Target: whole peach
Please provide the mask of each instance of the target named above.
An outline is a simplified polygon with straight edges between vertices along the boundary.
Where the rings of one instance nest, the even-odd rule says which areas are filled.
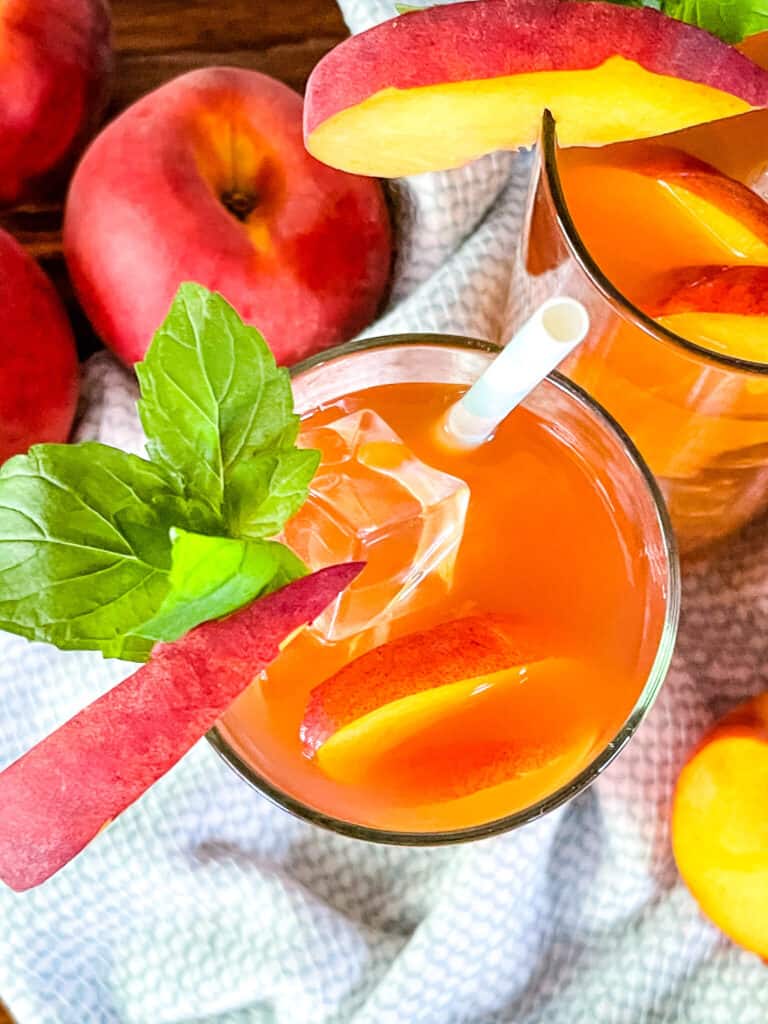
[[[302,146],[302,98],[285,85],[257,72],[231,68],[210,68],[185,74],[144,97],[104,130],[90,147],[74,176],[66,208],[64,240],[67,263],[78,297],[101,338],[128,364],[141,359],[179,284],[190,279],[222,293],[248,322],[258,326],[281,363],[287,364],[353,336],[374,317],[385,288],[390,266],[390,227],[382,189],[376,181],[339,172],[316,162]]]

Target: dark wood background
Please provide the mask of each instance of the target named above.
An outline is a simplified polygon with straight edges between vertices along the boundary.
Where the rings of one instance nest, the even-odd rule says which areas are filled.
[[[275,77],[302,91],[313,65],[347,33],[334,0],[112,0],[116,62],[116,71],[109,117],[116,114],[140,96],[178,74],[197,67],[225,64],[252,68]],[[71,300],[61,257],[60,233],[62,197],[47,204],[18,209],[0,217],[0,223],[19,238],[52,275],[69,304]],[[0,1024],[13,1024],[12,1020],[0,1004]]]

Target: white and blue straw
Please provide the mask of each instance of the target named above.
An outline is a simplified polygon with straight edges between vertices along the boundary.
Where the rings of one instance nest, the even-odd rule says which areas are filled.
[[[555,297],[544,302],[524,324],[463,397],[450,408],[443,423],[444,439],[464,448],[476,447],[488,439],[499,425],[522,400],[571,352],[585,339],[590,323],[587,311],[581,303],[569,297]]]

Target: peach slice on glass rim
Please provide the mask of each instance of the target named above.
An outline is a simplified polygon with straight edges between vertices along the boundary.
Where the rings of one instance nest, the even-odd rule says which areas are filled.
[[[768,361],[768,266],[737,265],[730,267],[697,267],[687,268],[664,275],[655,283],[661,297],[647,309],[662,325],[677,334],[713,350],[735,357],[762,362]]]
[[[175,642],[155,645],[150,661],[70,719],[0,773],[0,879],[18,892],[42,883],[71,860],[114,819],[182,758],[276,655],[296,630],[316,618],[361,571],[361,562],[332,566],[300,579],[222,619],[203,623]]]
[[[530,145],[537,139],[544,109],[553,112],[561,145],[599,145],[660,135],[700,123],[732,116],[768,105],[768,74],[739,52],[705,32],[647,8],[631,8],[593,0],[476,0],[407,13],[344,41],[319,62],[308,82],[305,109],[305,142],[313,156],[333,166],[363,174],[392,177],[460,166],[488,152]]]
[[[675,793],[672,817],[672,838],[675,857],[681,876],[704,913],[729,937],[748,950],[768,959],[768,756],[768,693],[739,705],[708,733],[680,773]]]

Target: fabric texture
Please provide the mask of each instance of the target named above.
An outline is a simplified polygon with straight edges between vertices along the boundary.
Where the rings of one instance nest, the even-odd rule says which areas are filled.
[[[0,885],[0,994],[21,1024],[422,1024],[762,1024],[768,1019],[768,976],[758,958],[736,949],[702,918],[675,874],[667,826],[672,785],[687,752],[709,722],[738,699],[767,687],[768,552],[763,522],[686,571],[683,621],[675,663],[656,706],[629,747],[592,788],[565,808],[515,833],[462,847],[420,850],[375,846],[325,833],[288,815],[251,790],[203,742],[73,863],[38,890],[16,895]],[[528,159],[495,154],[461,171],[423,176],[393,188],[400,250],[390,310],[366,334],[441,330],[503,341],[514,243],[523,212]],[[0,638],[0,764],[4,765],[131,670],[96,654],[59,653],[4,634]],[[105,353],[87,364],[80,434],[141,452],[133,376]],[[391,0],[344,0],[345,15],[353,32],[393,15]]]

